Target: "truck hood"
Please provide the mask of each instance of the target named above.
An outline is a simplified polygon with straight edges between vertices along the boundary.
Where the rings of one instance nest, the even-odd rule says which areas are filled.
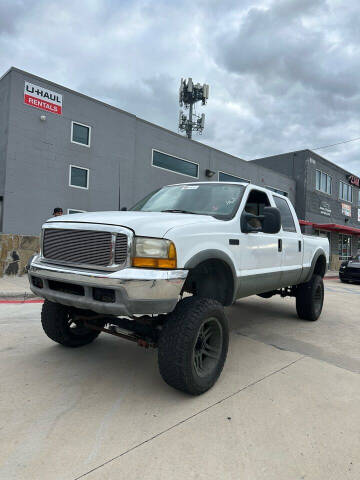
[[[139,236],[162,237],[172,228],[186,225],[204,223],[211,223],[220,221],[213,217],[206,215],[201,215],[174,213],[158,212],[107,211],[103,212],[93,212],[77,214],[64,215],[60,217],[53,217],[46,222],[47,225],[54,222],[58,224],[65,222],[80,223],[85,223],[113,225],[126,227],[131,229]]]

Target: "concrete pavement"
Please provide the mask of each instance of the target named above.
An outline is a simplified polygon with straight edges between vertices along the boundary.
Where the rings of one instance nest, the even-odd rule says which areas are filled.
[[[246,302],[240,301],[228,309],[228,315],[231,320],[234,332],[284,350],[293,351],[330,363],[360,374],[360,349],[359,345],[360,333],[359,311],[360,307],[360,285],[350,284],[343,284],[337,279],[325,280],[325,305],[321,318],[316,322],[309,322],[297,321],[297,316],[294,307],[294,299],[288,297],[283,299],[272,297],[269,302],[256,296],[247,298]],[[290,318],[296,321],[291,323]]]
[[[126,452],[82,477],[89,480],[106,480],[124,478],[132,480],[141,479],[231,479],[259,480],[318,479],[326,480],[355,479],[360,477],[359,458],[360,443],[358,436],[360,390],[352,373],[340,372],[335,368],[303,356],[300,359],[265,378],[260,379],[232,396],[145,443]]]
[[[0,370],[1,374],[0,417],[0,479],[106,479],[204,479],[287,480],[292,479],[331,480],[360,478],[360,391],[358,343],[360,328],[356,315],[359,305],[360,286],[340,284],[337,280],[327,280],[325,308],[321,319],[316,323],[300,321],[295,317],[294,300],[275,297],[269,300],[253,297],[245,299],[228,309],[231,331],[229,356],[222,375],[213,389],[202,396],[193,398],[171,389],[162,381],[157,370],[156,351],[142,349],[124,341],[103,335],[91,345],[78,349],[67,349],[51,342],[42,332],[39,320],[41,305],[0,305]]]

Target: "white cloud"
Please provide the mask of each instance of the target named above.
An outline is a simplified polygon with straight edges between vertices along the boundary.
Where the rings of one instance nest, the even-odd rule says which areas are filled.
[[[181,76],[192,76],[196,81],[210,83],[210,96],[208,107],[198,109],[206,113],[206,126],[201,141],[246,159],[329,144],[360,136],[360,31],[358,24],[360,5],[353,0],[345,3],[338,0],[264,0],[260,1],[210,0],[176,2],[172,0],[121,0],[60,1],[48,0],[1,0],[0,5],[0,71],[4,72],[13,65],[118,106],[146,119],[176,131],[178,115],[178,87]],[[318,151],[323,156],[360,175],[360,141]]]

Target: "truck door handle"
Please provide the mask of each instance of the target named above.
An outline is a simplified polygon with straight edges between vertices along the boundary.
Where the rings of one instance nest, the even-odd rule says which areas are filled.
[[[282,252],[282,239],[278,239],[278,252]]]
[[[302,249],[302,243],[300,239],[298,242],[298,247],[300,253]]]

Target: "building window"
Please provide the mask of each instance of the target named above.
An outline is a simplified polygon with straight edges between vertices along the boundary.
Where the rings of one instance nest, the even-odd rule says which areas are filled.
[[[153,149],[152,154],[152,166],[184,175],[196,178],[198,178],[198,164],[193,162],[176,157]]]
[[[339,247],[338,251],[340,260],[348,260],[351,256],[351,235],[341,234],[339,234]]]
[[[352,202],[352,186],[348,185],[348,184],[341,181],[340,180],[339,187],[339,197],[340,199],[348,202]]]
[[[360,189],[358,192],[358,205],[360,208]]]
[[[85,146],[90,147],[91,131],[91,127],[86,125],[75,122],[72,121],[71,126],[71,142]]]
[[[274,196],[274,200],[277,208],[279,209],[281,217],[281,221],[283,230],[289,232],[296,232],[296,229],[292,213],[291,212],[290,208],[286,200],[282,198]]]
[[[332,180],[331,176],[319,170],[316,170],[316,188],[317,190],[327,194],[331,195],[332,191]]]
[[[72,165],[70,165],[69,176],[69,186],[78,188],[87,189],[88,189],[89,185],[89,169]]]
[[[267,186],[266,187],[266,188],[274,192],[284,196],[287,197],[288,197],[288,192],[277,189],[273,187]]]
[[[220,171],[218,173],[218,179],[219,181],[228,182],[239,182],[250,183],[250,181],[246,179],[236,176]]]
[[[87,212],[83,210],[73,209],[68,209],[67,213],[70,214],[74,214]]]

